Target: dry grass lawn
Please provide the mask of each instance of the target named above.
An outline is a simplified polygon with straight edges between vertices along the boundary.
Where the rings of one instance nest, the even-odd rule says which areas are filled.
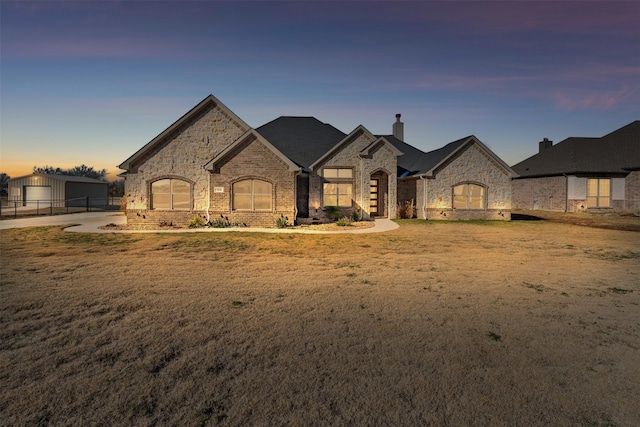
[[[640,426],[640,234],[537,221],[451,223],[403,221],[400,229],[383,234],[325,235],[239,233],[151,234],[83,234],[62,232],[60,227],[0,231],[0,425],[246,425],[497,426]]]

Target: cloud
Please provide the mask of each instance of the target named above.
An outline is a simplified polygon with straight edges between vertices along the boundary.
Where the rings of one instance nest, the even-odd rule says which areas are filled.
[[[628,107],[636,110],[640,109],[640,90],[637,88],[623,88],[615,91],[608,90],[570,89],[560,89],[555,91],[552,95],[557,108],[565,111],[584,110],[609,110]]]

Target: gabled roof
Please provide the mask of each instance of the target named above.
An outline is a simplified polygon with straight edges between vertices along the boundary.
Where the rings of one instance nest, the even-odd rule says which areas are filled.
[[[234,121],[238,123],[240,127],[243,127],[245,131],[250,129],[250,126],[248,125],[227,107],[212,95],[209,95],[194,107],[166,129],[117,167],[127,171],[131,168],[131,164],[143,156],[163,141],[165,137],[169,135],[205,108],[206,108],[213,104],[220,108]]]
[[[513,166],[514,170],[522,177],[552,176],[566,174],[589,174],[593,173],[604,174],[625,174],[630,170],[640,169],[640,121],[635,121],[623,127],[600,138],[570,137]]]
[[[441,148],[424,154],[418,161],[416,165],[419,171],[418,174],[426,176],[433,176],[437,169],[459,153],[463,151],[467,147],[474,144],[482,151],[496,162],[508,175],[515,176],[516,174],[507,164],[475,136],[472,135],[450,143]]]
[[[208,170],[213,170],[216,164],[233,152],[236,147],[246,141],[249,137],[253,136],[261,143],[269,149],[286,164],[288,165],[290,171],[299,171],[300,167],[297,165],[279,150],[270,143],[261,135],[256,130],[252,129],[241,136],[235,141],[224,149],[203,167]]]
[[[327,152],[346,136],[343,132],[328,124],[322,122],[313,117],[302,117],[282,116],[260,127],[255,130],[283,154],[300,166],[307,168],[317,159]]]
[[[383,135],[383,137],[393,145],[398,150],[404,154],[398,158],[398,176],[408,176],[418,172],[417,165],[419,159],[426,153],[408,144],[392,135]]]
[[[378,148],[376,147],[387,145],[392,152],[396,156],[402,156],[404,153],[397,148],[392,144],[391,144],[389,140],[383,136],[379,136],[379,137],[364,148],[360,151],[359,156],[364,157],[370,157],[372,152]]]
[[[321,154],[321,156],[315,159],[315,161],[308,168],[313,169],[330,156],[338,151],[346,144],[357,137],[358,135],[363,134],[367,135],[369,139],[373,140],[378,139],[362,125],[358,125],[354,130],[340,140],[335,144],[328,150]]]

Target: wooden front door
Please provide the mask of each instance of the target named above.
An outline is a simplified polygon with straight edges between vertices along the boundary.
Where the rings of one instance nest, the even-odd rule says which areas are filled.
[[[379,179],[370,179],[370,216],[379,216]]]

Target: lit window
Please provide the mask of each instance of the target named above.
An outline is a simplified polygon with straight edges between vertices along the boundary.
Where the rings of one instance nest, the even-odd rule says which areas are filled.
[[[326,181],[323,185],[323,205],[327,206],[352,207],[353,195],[353,169],[349,168],[324,168],[322,175]]]
[[[353,170],[349,168],[323,168],[323,174],[324,178],[331,179],[353,179]]]
[[[474,184],[462,184],[454,187],[453,209],[484,209],[484,187]]]
[[[233,184],[233,209],[238,210],[272,210],[272,185],[271,183],[259,180],[252,180],[250,179],[237,182]]]
[[[610,179],[607,178],[603,179],[587,179],[587,208],[606,208],[611,207],[611,184]]]
[[[185,181],[177,179],[163,179],[151,183],[151,209],[178,210],[190,210],[191,206],[191,184]]]

